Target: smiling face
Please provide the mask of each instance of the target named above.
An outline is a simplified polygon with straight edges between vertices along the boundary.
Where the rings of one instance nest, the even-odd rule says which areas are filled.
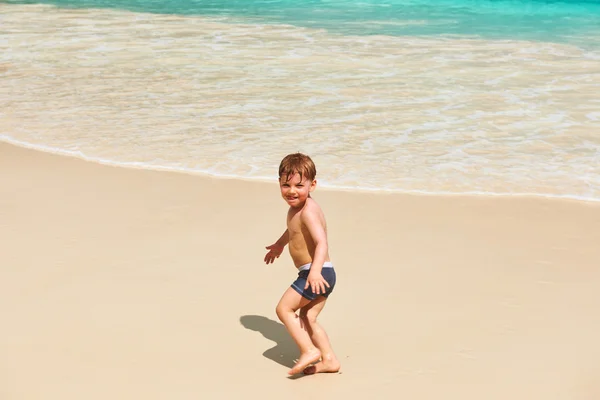
[[[301,177],[299,173],[295,173],[289,176],[289,179],[285,176],[280,177],[279,181],[280,185],[281,194],[284,200],[293,208],[299,208],[303,207],[306,201],[310,196],[310,192],[312,192],[316,186],[316,180],[312,180],[312,181],[305,177]]]

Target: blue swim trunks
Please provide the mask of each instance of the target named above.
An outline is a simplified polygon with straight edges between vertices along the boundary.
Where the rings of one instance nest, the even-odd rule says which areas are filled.
[[[336,281],[336,274],[331,262],[325,262],[321,271],[323,277],[330,287],[325,287],[325,293],[318,294],[314,294],[310,286],[306,289],[304,289],[310,269],[310,263],[300,266],[297,279],[291,284],[291,287],[308,300],[315,300],[320,295],[321,295],[327,298],[334,289]]]

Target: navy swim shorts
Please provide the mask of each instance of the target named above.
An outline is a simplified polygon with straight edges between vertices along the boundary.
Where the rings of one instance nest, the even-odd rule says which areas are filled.
[[[336,273],[331,263],[325,263],[321,271],[321,273],[326,282],[330,285],[329,287],[325,286],[325,293],[318,294],[314,294],[310,286],[306,289],[304,289],[310,269],[301,269],[306,266],[301,266],[297,278],[291,285],[291,287],[308,300],[315,300],[320,294],[326,298],[330,295],[334,288],[336,283]]]

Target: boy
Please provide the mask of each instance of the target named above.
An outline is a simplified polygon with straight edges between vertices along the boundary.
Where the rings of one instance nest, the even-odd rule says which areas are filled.
[[[327,231],[324,215],[318,204],[309,196],[316,186],[316,168],[309,156],[299,153],[287,155],[281,162],[279,168],[279,183],[282,197],[290,207],[287,214],[287,229],[275,243],[265,248],[269,250],[264,259],[267,264],[273,263],[281,254],[285,246],[289,243],[289,251],[295,265],[299,271],[298,277],[283,295],[276,308],[277,315],[299,347],[301,354],[297,362],[289,372],[290,376],[298,373],[311,374],[326,372],[339,372],[340,364],[331,347],[327,334],[317,322],[317,317],[324,307],[327,299],[335,286],[336,276],[328,254]]]

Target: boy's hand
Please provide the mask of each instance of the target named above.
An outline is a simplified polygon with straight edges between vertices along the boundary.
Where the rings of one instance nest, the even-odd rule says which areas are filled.
[[[306,289],[310,286],[313,293],[318,294],[324,294],[326,291],[326,287],[329,288],[330,286],[328,282],[324,279],[321,273],[315,274],[310,272],[307,278],[307,282],[304,289]]]
[[[265,255],[264,260],[266,264],[269,264],[274,262],[276,258],[278,258],[281,254],[283,252],[284,246],[282,246],[277,243],[271,245],[266,247],[266,249],[270,251]]]

